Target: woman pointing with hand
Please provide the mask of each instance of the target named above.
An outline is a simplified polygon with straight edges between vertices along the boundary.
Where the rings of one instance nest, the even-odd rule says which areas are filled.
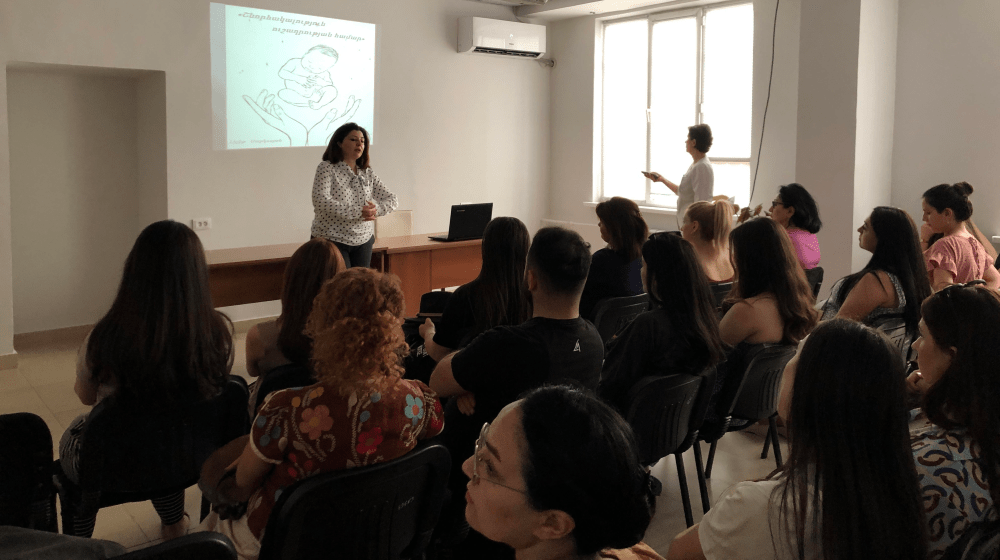
[[[328,239],[336,245],[342,254],[347,267],[366,267],[370,265],[374,236],[374,219],[394,211],[398,204],[397,196],[388,190],[371,168],[369,161],[369,138],[366,130],[355,123],[347,123],[336,130],[331,139],[322,161],[317,168],[312,194],[315,216],[312,224],[311,235]]]

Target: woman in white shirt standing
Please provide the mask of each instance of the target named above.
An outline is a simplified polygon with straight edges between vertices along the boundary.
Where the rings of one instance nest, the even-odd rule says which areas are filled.
[[[643,174],[653,181],[663,183],[678,196],[676,217],[679,231],[683,224],[683,218],[688,207],[696,201],[712,201],[714,194],[714,172],[707,154],[713,142],[711,128],[705,123],[688,127],[689,132],[685,146],[693,161],[682,178],[679,185],[668,180],[655,171]]]
[[[374,236],[374,221],[377,216],[383,216],[395,210],[398,204],[397,196],[386,189],[369,164],[369,139],[366,129],[354,123],[347,123],[336,130],[316,171],[312,195],[315,214],[311,230],[312,237],[321,237],[332,241],[341,252],[347,267],[366,267],[370,265]]]

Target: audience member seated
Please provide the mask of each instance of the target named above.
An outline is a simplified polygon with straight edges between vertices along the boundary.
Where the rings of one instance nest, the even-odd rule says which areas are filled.
[[[583,318],[593,321],[596,303],[605,298],[630,296],[643,293],[640,276],[640,257],[642,244],[649,235],[648,227],[637,205],[634,201],[621,197],[614,197],[599,204],[596,208],[601,236],[608,246],[594,253],[580,303],[580,313]]]
[[[976,225],[971,218],[964,222],[967,231],[979,240],[989,256],[991,260],[995,262],[998,258],[998,253],[996,249],[988,239]],[[925,222],[920,225],[921,249],[925,252],[934,242],[944,236],[939,233],[935,234],[928,224]]]
[[[452,474],[453,507],[461,499],[463,482],[460,472],[461,458],[470,456],[481,427],[525,391],[545,384],[568,383],[596,390],[604,356],[603,342],[594,325],[580,317],[578,306],[590,263],[590,248],[576,232],[560,228],[551,227],[539,229],[527,253],[526,282],[533,301],[533,317],[522,325],[498,327],[485,332],[463,349],[444,358],[436,367],[431,377],[430,387],[443,397],[452,397],[444,413],[449,426],[442,437],[455,462]],[[448,508],[444,517],[461,515]]]
[[[794,248],[794,253],[803,269],[812,269],[820,264],[821,256],[819,244],[816,235],[820,230],[822,225],[817,206],[813,198],[801,184],[792,183],[780,187],[778,197],[772,201],[769,216],[783,226],[786,230]]]
[[[482,269],[476,279],[456,289],[448,302],[440,319],[436,325],[428,318],[420,328],[426,352],[436,363],[455,350],[465,347],[475,337],[489,329],[500,326],[521,324],[530,317],[530,303],[524,284],[524,274],[527,254],[531,239],[526,227],[519,219],[512,217],[499,217],[492,220],[485,229],[482,244]]]
[[[735,274],[729,253],[729,235],[732,229],[733,208],[727,201],[721,200],[712,202],[697,201],[689,207],[685,214],[681,231],[682,237],[692,245],[699,261],[709,282],[716,283],[732,282]]]
[[[976,237],[968,231],[964,223],[972,217],[973,207],[969,198],[974,188],[966,182],[952,185],[942,184],[927,190],[922,197],[923,219],[934,233],[943,235],[925,251],[926,266],[933,291],[937,291],[951,284],[964,283],[979,279],[985,280],[988,287],[995,289],[1000,285],[1000,275],[989,255]]]
[[[917,560],[925,557],[926,551],[920,498],[908,445],[903,365],[891,343],[876,331],[852,321],[837,319],[823,324],[800,345],[799,351],[784,369],[778,411],[788,427],[790,456],[782,468],[763,480],[738,483],[727,490],[699,523],[675,537],[668,554],[668,560],[707,559],[785,559],[887,558]]]
[[[148,225],[138,237],[125,262],[121,282],[111,308],[96,324],[79,350],[74,389],[82,404],[90,406],[111,398],[115,406],[130,407],[140,414],[144,411],[196,402],[216,396],[226,384],[233,360],[232,325],[227,317],[213,308],[208,283],[208,275],[203,246],[195,233],[185,225],[168,219]],[[189,522],[184,512],[184,492],[152,501],[162,523],[161,534],[165,540],[185,534]],[[73,420],[61,438],[59,449],[60,464],[68,479],[78,482],[81,437],[88,417],[84,414]],[[92,535],[96,517],[76,520],[76,535]]]
[[[584,391],[563,386],[537,388],[522,399],[505,407],[491,424],[483,425],[473,453],[461,466],[467,479],[466,516],[471,527],[486,537],[509,546],[507,558],[532,558],[537,560],[614,558],[623,560],[660,559],[652,549],[640,542],[651,520],[656,500],[650,489],[650,477],[641,467],[630,427],[614,410]],[[459,556],[463,558],[490,558],[482,556]]]
[[[401,379],[400,353],[405,347],[401,326],[404,309],[403,295],[397,277],[358,267],[336,275],[322,287],[306,325],[306,334],[313,339],[314,370],[319,383],[311,386],[274,392],[267,397],[252,425],[251,435],[235,440],[215,453],[204,466],[201,484],[214,504],[221,505],[247,502],[245,515],[229,519],[229,507],[218,508],[226,515],[210,514],[201,529],[221,532],[233,541],[242,558],[256,558],[269,514],[282,490],[302,479],[332,470],[366,466],[398,458],[413,449],[419,440],[437,435],[443,427],[442,411],[436,396],[421,382]]]
[[[332,242],[323,238],[314,238],[295,251],[285,269],[281,300],[282,308],[281,315],[276,319],[255,325],[246,334],[246,365],[248,374],[252,377],[259,377],[280,366],[292,364],[308,368],[313,342],[303,332],[314,298],[325,282],[346,268],[341,252]],[[251,390],[250,399],[251,415],[255,414],[254,405],[257,400],[257,392],[261,384],[260,379]]]
[[[931,293],[922,255],[919,246],[918,234],[913,219],[904,211],[895,207],[878,206],[858,229],[860,247],[872,253],[872,257],[862,270],[839,280],[833,285],[831,292],[822,309],[824,320],[839,317],[860,321],[871,326],[874,321],[883,317],[901,317],[905,319],[908,331],[915,334],[920,317],[920,305]]]
[[[642,247],[642,276],[652,309],[639,315],[608,343],[599,389],[600,396],[624,413],[627,405],[626,395],[633,385],[643,376],[685,373],[695,375],[724,359],[725,351],[719,334],[718,319],[710,289],[695,252],[688,242],[673,234],[659,233],[653,235]]]
[[[923,302],[919,337],[913,344],[919,369],[909,377],[910,386],[922,394],[922,412],[926,415],[925,422],[911,433],[912,445],[928,526],[930,558],[942,558],[944,549],[960,537],[971,524],[997,515],[995,504],[1000,502],[1000,383],[996,367],[1000,360],[1000,294],[981,285],[965,287],[956,285],[944,289]]]

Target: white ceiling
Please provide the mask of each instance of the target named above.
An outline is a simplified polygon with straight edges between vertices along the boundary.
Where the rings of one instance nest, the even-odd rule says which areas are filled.
[[[538,22],[547,22],[572,18],[589,15],[606,15],[618,12],[647,8],[652,6],[673,7],[680,5],[700,4],[705,2],[693,2],[689,0],[550,0],[543,5],[528,5],[515,8],[516,14],[520,17],[529,18]]]

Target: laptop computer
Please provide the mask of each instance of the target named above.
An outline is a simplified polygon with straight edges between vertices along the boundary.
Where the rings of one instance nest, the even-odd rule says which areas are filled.
[[[440,236],[430,236],[429,239],[439,241],[457,241],[477,239],[481,239],[487,225],[491,219],[493,203],[481,203],[477,204],[452,205],[448,235],[444,237]]]

